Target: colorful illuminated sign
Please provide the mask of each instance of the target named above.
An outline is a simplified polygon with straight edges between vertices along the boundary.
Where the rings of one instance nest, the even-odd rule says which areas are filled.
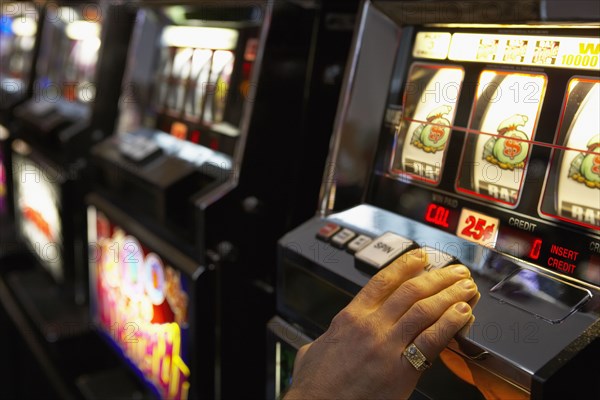
[[[90,207],[88,213],[90,247],[95,249],[90,266],[93,311],[97,322],[143,376],[155,389],[162,399],[187,399],[190,387],[188,310],[189,306],[189,283],[181,273],[163,261],[161,257],[144,246],[135,238],[113,223],[103,214]]]
[[[485,246],[493,248],[495,247],[498,234],[499,224],[499,220],[489,216],[469,209],[463,208],[460,216],[456,234],[459,237]]]
[[[600,55],[600,40],[596,37],[559,37],[501,34],[464,33],[436,32],[420,32],[417,36],[413,50],[413,57],[432,59],[448,59],[454,61],[478,62],[561,68],[591,70],[599,71],[600,67],[599,59]]]
[[[58,184],[57,176],[53,175],[28,158],[13,152],[13,178],[15,195],[16,219],[18,232],[37,256],[44,267],[60,282],[63,278],[63,242],[60,212],[61,208],[60,191]]]

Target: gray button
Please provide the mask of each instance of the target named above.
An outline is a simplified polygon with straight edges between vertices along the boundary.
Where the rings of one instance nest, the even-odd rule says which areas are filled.
[[[364,235],[359,235],[351,241],[348,245],[348,249],[351,253],[355,253],[361,250],[369,244],[373,240],[369,237]]]
[[[429,264],[426,268],[427,271],[429,271],[445,267],[458,261],[454,256],[431,247],[426,246],[422,248],[427,255]]]
[[[342,248],[343,247],[351,240],[356,236],[356,233],[349,229],[345,228],[344,228],[334,236],[331,240],[332,244],[333,244],[338,247]]]

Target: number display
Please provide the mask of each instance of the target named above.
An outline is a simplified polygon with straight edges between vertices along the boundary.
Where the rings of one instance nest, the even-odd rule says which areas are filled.
[[[499,220],[497,219],[465,208],[462,210],[457,230],[457,236],[470,241],[489,247],[495,248],[499,224]]]

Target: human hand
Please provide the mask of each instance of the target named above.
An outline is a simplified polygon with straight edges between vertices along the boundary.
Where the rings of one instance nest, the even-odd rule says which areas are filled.
[[[295,362],[292,386],[285,396],[285,400],[309,399],[397,399],[409,397],[421,375],[402,353],[413,342],[429,361],[433,361],[460,329],[472,320],[472,310],[468,302],[475,303],[480,296],[467,268],[463,266],[452,266],[426,273],[427,254],[419,248],[400,257],[373,277],[348,305],[334,317],[328,330],[316,340],[300,349]]]

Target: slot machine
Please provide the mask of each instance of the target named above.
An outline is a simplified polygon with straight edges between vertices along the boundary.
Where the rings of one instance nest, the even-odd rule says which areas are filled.
[[[120,105],[120,117],[114,134],[91,149],[97,171],[94,192],[88,199],[90,214],[89,246],[101,249],[90,266],[91,311],[96,327],[158,397],[232,397],[239,386],[249,398],[264,398],[264,325],[274,311],[273,293],[276,241],[294,217],[299,222],[311,214],[319,189],[318,181],[303,181],[301,176],[319,176],[323,167],[346,57],[350,42],[356,4],[332,5],[327,2],[260,2],[238,1],[213,2],[200,1],[177,4],[170,2],[142,2],[136,6],[137,16]],[[152,352],[158,361],[150,366],[141,355],[156,344],[150,341],[146,351],[127,342],[130,337],[140,338],[143,343],[177,324],[179,347],[159,344]],[[156,366],[165,365],[177,348],[181,375],[157,375]],[[142,249],[131,264],[123,254],[106,262],[104,254],[128,248]],[[177,319],[175,299],[187,299],[186,319]],[[132,333],[123,326],[131,309],[140,329]],[[183,286],[175,298],[167,294],[174,274]],[[304,156],[321,152],[321,163],[306,164]],[[279,149],[284,137],[288,144],[285,152]],[[130,285],[140,288],[135,297]]]
[[[11,3],[3,3],[0,9],[0,221],[2,240],[3,245],[0,246],[0,252],[10,253],[7,243],[12,232],[12,222],[9,214],[11,198],[9,193],[10,181],[7,177],[11,176],[10,144],[9,142],[11,121],[14,107],[31,95],[33,84],[33,75],[39,40],[39,25],[42,20],[41,9],[32,2],[13,2]]]
[[[65,3],[48,5],[46,10],[32,97],[16,107],[13,128],[14,139],[11,146],[15,225],[18,240],[26,246],[33,259],[24,256],[7,280],[19,303],[50,343],[89,329],[86,319],[87,281],[86,211],[83,200],[88,180],[87,152],[91,144],[108,134],[115,121],[120,82],[132,20],[123,7],[101,3]],[[78,328],[64,328],[70,322]],[[112,29],[101,29],[108,25]]]
[[[482,296],[474,309],[475,323],[458,335],[420,380],[413,398],[446,398],[450,394],[462,398],[540,398],[597,393],[597,382],[591,370],[599,344],[600,253],[598,138],[599,65],[598,4],[584,1],[471,2],[364,1],[359,26],[356,34],[337,118],[317,215],[284,236],[279,243],[277,316],[268,324],[272,399],[288,385],[293,355],[302,344],[324,332],[332,319],[371,277],[398,256],[415,247],[425,248],[429,262],[427,272],[459,262],[468,266]]]

